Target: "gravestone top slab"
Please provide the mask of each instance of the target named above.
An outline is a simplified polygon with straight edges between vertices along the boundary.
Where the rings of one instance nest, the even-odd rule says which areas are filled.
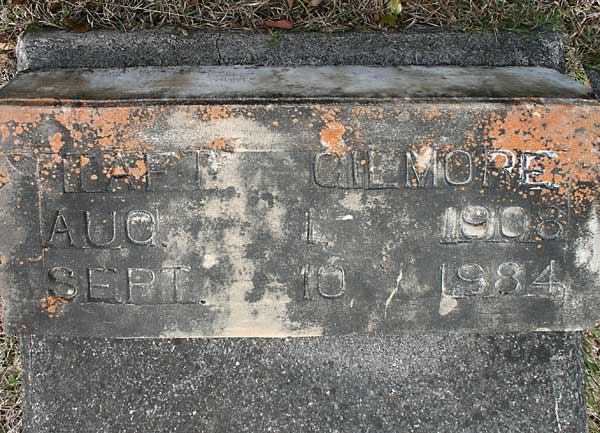
[[[285,100],[289,102],[311,101],[318,102],[341,100],[357,101],[364,100],[379,101],[392,98],[482,98],[493,99],[542,98],[589,99],[593,98],[591,89],[566,77],[553,69],[538,67],[506,67],[410,66],[388,67],[343,65],[339,66],[258,67],[254,66],[217,66],[145,67],[121,69],[69,69],[34,71],[25,73],[13,80],[2,90],[1,97],[4,103],[47,104],[97,103],[123,101],[133,105],[134,101],[157,104],[195,102],[238,102],[261,101],[268,103]]]

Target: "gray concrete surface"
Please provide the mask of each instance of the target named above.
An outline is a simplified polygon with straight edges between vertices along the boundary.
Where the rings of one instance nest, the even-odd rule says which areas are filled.
[[[96,101],[115,100],[154,100],[158,103],[170,100],[234,101],[239,99],[272,101],[292,98],[298,100],[328,100],[343,98],[347,100],[393,98],[533,98],[592,98],[590,89],[552,69],[539,67],[507,67],[409,66],[387,67],[359,66],[301,66],[295,67],[215,66],[189,66],[185,67],[142,67],[122,69],[67,69],[34,71],[21,74],[0,91],[0,100],[20,99],[78,100]]]
[[[586,73],[588,77],[593,90],[594,94],[599,101],[600,99],[600,71],[596,70],[597,69],[586,68]]]
[[[272,432],[417,433],[587,433],[584,394],[584,373],[580,349],[580,335],[571,333],[539,333],[490,337],[445,335],[396,338],[363,338],[187,340],[120,340],[52,338],[35,336],[22,338],[25,387],[25,433],[216,432]]]
[[[114,340],[32,336],[21,336],[24,367],[24,401],[26,432],[246,431],[367,432],[551,432],[587,433],[580,332],[484,336],[423,335],[399,337],[336,337],[297,339],[188,340],[184,339]],[[428,64],[538,66],[564,70],[563,47],[557,34],[446,35],[442,34],[344,36],[284,34],[279,44],[268,35],[194,33],[185,38],[170,32],[122,35],[112,32],[94,32],[85,35],[43,32],[26,35],[19,44],[20,69],[115,67],[219,64],[344,64],[377,65]]]
[[[541,30],[528,33],[496,32],[474,32],[468,33],[425,30],[396,33],[374,32],[319,33],[293,32],[276,34],[234,31],[211,32],[205,31],[192,31],[186,36],[177,31],[165,29],[125,33],[108,30],[95,31],[84,34],[52,30],[40,30],[27,33],[20,39],[17,49],[19,70],[32,70],[54,68],[120,68],[140,66],[223,65],[259,65],[282,66],[317,65],[370,65],[393,66],[405,65],[512,66],[539,66],[564,71],[565,64],[561,37],[556,33]]]
[[[595,247],[600,235],[595,200],[600,193],[589,189],[587,180],[595,180],[600,159],[582,151],[580,143],[593,143],[600,133],[600,109],[595,99],[417,100],[399,99],[319,104],[272,99],[260,104],[174,104],[158,106],[125,101],[123,105],[54,106],[43,99],[2,104],[4,157],[0,163],[10,182],[0,190],[0,227],[15,220],[23,222],[3,240],[5,260],[0,273],[10,289],[7,322],[12,332],[111,337],[272,337],[460,331],[493,333],[517,331],[586,329],[600,319],[600,251]],[[502,158],[492,158],[489,149],[503,149]],[[545,153],[535,153],[540,140],[546,140]]]

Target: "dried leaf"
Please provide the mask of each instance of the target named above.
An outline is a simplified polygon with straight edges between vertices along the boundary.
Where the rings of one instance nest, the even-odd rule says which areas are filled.
[[[86,22],[80,23],[68,17],[64,17],[64,24],[68,27],[75,32],[82,33],[87,32],[91,29],[88,23]]]
[[[12,6],[16,5],[20,5],[25,4],[27,0],[12,0],[11,3]]]
[[[292,9],[293,8],[294,0],[287,0],[287,2],[289,9]]]
[[[310,0],[309,5],[309,6],[317,8],[322,2],[322,0]]]
[[[195,6],[199,4],[199,0],[189,0],[188,4],[190,5],[188,6]]]
[[[15,45],[13,42],[7,41],[0,41],[0,52],[15,50]],[[1,178],[1,174],[0,172],[0,176]]]
[[[62,9],[62,5],[61,2],[53,2],[49,4],[48,8],[50,13],[54,14],[58,12]]]
[[[268,20],[264,22],[264,26],[268,28],[286,29],[288,30],[293,28],[293,23],[289,20],[287,20],[283,19],[285,20],[280,20],[274,21]]]

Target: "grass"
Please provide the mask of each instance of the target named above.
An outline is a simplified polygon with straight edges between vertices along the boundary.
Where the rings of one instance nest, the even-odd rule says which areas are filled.
[[[19,356],[19,350],[18,339],[15,337],[9,337],[2,334],[1,313],[0,316],[0,433],[15,433],[21,431],[22,416],[20,403],[21,381],[21,368]]]
[[[390,12],[387,0],[137,0],[88,0],[72,1],[0,0],[0,82],[8,81],[14,70],[14,44],[17,36],[27,28],[47,26],[83,31],[95,28],[112,28],[126,31],[167,25],[177,27],[184,33],[189,29],[262,29],[266,20],[289,20],[296,31],[338,31],[352,29],[394,31],[425,25],[467,31],[503,29],[517,31],[545,28],[557,30],[564,36],[569,74],[578,79],[584,80],[583,64],[600,69],[600,0],[422,0],[402,1],[403,11],[393,25],[382,26]],[[20,431],[20,371],[17,340],[0,334],[0,433],[12,433]],[[584,356],[587,373],[587,399],[591,433],[600,433],[600,328],[587,331],[584,342]],[[274,44],[281,37],[279,31],[273,31]]]
[[[589,426],[590,433],[596,433],[600,432],[600,415],[599,411],[600,407],[600,329],[592,329],[585,334],[584,343],[584,360],[586,368],[586,392]]]

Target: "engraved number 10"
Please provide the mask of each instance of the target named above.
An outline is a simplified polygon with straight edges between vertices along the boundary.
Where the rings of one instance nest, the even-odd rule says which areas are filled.
[[[328,264],[317,269],[309,264],[302,267],[301,274],[303,278],[303,300],[313,300],[312,294],[317,293],[322,297],[328,299],[333,299],[341,297],[345,292],[346,288],[345,271],[342,266]]]

